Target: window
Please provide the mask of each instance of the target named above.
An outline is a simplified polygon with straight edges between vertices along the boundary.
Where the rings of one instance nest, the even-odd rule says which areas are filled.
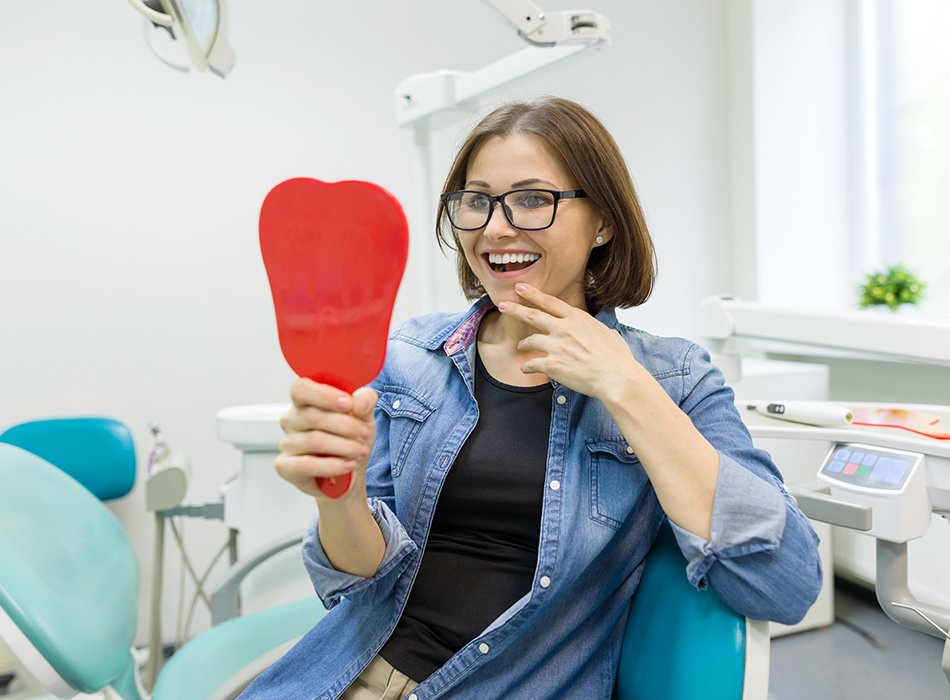
[[[876,0],[860,4],[856,16],[860,93],[855,116],[863,135],[858,159],[865,166],[855,171],[862,173],[863,182],[858,189],[856,243],[864,236],[869,252],[863,260],[873,266],[903,262],[928,284],[921,309],[930,314],[950,318],[950,40],[950,4],[944,0],[916,0],[912,2]]]

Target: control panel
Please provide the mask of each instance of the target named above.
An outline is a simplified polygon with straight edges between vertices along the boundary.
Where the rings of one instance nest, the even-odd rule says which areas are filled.
[[[818,481],[828,486],[833,497],[852,503],[870,507],[872,512],[872,525],[867,534],[893,542],[904,542],[922,536],[930,524],[932,507],[928,496],[923,454],[856,443],[834,443],[818,473]]]

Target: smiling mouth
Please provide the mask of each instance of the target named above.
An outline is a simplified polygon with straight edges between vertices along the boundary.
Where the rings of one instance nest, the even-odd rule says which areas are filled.
[[[485,257],[489,265],[494,272],[508,272],[519,271],[527,268],[534,264],[541,256],[535,253],[487,253],[482,257]]]

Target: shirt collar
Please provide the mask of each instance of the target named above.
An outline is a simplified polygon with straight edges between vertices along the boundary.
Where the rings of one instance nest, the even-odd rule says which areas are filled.
[[[459,326],[449,336],[443,345],[447,355],[451,356],[461,351],[475,340],[480,322],[487,313],[496,308],[487,295],[477,301],[471,308],[469,313]]]

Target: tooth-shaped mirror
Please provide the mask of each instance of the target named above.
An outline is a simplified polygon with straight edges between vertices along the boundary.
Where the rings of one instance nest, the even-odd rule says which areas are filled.
[[[269,192],[261,208],[259,227],[261,249],[274,302],[280,346],[287,361],[296,374],[351,392],[371,381],[382,369],[392,311],[408,254],[408,225],[401,205],[390,193],[377,185],[360,181],[325,182],[308,178],[295,178],[280,183]],[[322,492],[337,498],[349,488],[351,476],[334,479],[317,479]]]

